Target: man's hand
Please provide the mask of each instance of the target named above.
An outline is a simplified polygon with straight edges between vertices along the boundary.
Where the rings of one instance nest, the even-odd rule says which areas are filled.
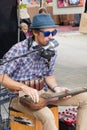
[[[69,91],[69,89],[65,87],[55,87],[54,90],[56,93],[65,92]]]
[[[55,87],[55,92],[57,93],[66,92],[66,93],[70,90],[68,88],[64,87]],[[70,95],[65,97],[62,99],[70,98],[72,96]]]
[[[37,90],[33,88],[29,87],[25,85],[22,85],[21,87],[23,92],[27,95],[29,95],[29,96],[35,103],[39,102],[39,95]]]

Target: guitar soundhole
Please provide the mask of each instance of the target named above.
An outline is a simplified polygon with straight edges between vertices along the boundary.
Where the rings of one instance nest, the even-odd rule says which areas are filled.
[[[25,98],[30,97],[28,95],[24,95]]]

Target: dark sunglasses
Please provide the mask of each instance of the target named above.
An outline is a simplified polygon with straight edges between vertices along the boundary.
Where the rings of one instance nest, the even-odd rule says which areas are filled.
[[[40,33],[41,31],[44,35],[44,37],[48,37],[51,33],[52,36],[55,36],[57,32],[56,28],[55,30],[51,32],[47,31],[39,30]]]

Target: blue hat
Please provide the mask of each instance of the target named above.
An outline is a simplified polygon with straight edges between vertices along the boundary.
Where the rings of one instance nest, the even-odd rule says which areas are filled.
[[[57,25],[55,25],[54,21],[52,20],[54,19],[52,19],[50,14],[38,14],[34,16],[30,27],[31,29],[38,28],[36,29],[41,28],[48,28],[55,27],[56,29]]]

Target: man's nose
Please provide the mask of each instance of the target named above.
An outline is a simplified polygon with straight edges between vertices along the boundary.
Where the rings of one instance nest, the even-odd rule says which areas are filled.
[[[49,38],[52,39],[53,37],[51,33],[50,32]]]

